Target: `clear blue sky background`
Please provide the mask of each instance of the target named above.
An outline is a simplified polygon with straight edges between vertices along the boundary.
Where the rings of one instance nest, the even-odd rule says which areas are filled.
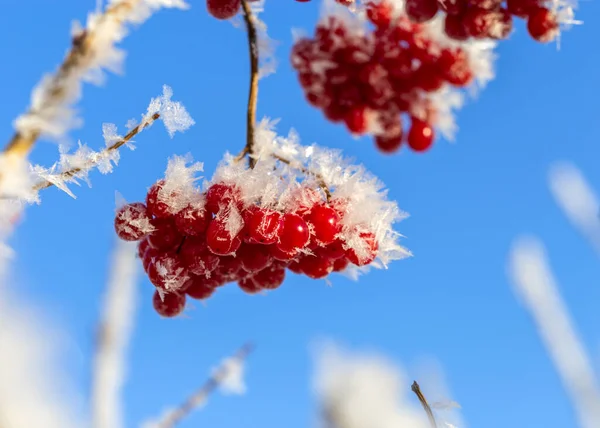
[[[198,304],[188,319],[162,320],[151,309],[152,286],[144,279],[126,396],[127,419],[130,426],[183,398],[202,382],[211,366],[249,338],[260,346],[251,359],[248,376],[249,392],[244,398],[216,396],[205,410],[194,415],[182,427],[306,427],[316,411],[310,383],[311,364],[309,346],[316,337],[332,337],[356,348],[377,348],[397,361],[412,364],[424,356],[435,356],[444,364],[452,389],[471,427],[572,427],[576,422],[566,396],[527,314],[515,300],[505,274],[506,258],[512,239],[524,231],[543,237],[567,301],[585,341],[600,367],[599,260],[555,206],[546,184],[548,166],[555,160],[571,160],[583,169],[596,189],[600,189],[598,130],[600,5],[590,0],[582,4],[579,15],[587,24],[564,34],[562,50],[532,42],[520,21],[511,40],[500,44],[497,79],[460,113],[457,145],[439,141],[431,152],[421,156],[404,151],[389,158],[376,153],[368,139],[353,141],[343,128],[326,122],[320,113],[306,104],[288,61],[292,27],[312,29],[318,14],[318,3],[297,3],[292,0],[270,0],[265,16],[272,37],[278,40],[279,72],[261,83],[259,114],[282,118],[280,132],[295,126],[304,141],[346,149],[347,154],[358,159],[389,185],[391,195],[412,216],[398,226],[415,257],[392,265],[389,270],[373,272],[357,283],[336,277],[333,287],[291,274],[281,289],[266,296],[246,296],[234,286],[224,288],[204,307]],[[248,62],[244,32],[208,17],[202,0],[187,12],[169,11],[158,14],[123,43],[129,54],[124,77],[111,76],[104,88],[86,86],[82,109],[86,127],[71,134],[94,147],[102,146],[101,123],[125,124],[129,118],[138,117],[166,82],[198,121],[196,127],[172,140],[158,125],[139,137],[136,152],[124,151],[119,168],[110,176],[93,175],[93,188],[77,188],[77,201],[54,189],[44,192],[42,206],[30,208],[14,242],[19,253],[20,289],[64,324],[75,345],[68,356],[72,374],[83,390],[89,386],[89,359],[113,236],[114,191],[118,190],[129,200],[142,200],[146,188],[163,173],[168,155],[190,153],[205,163],[208,176],[225,150],[238,151],[243,145]],[[0,20],[0,93],[1,140],[9,140],[12,120],[28,105],[30,90],[44,72],[54,69],[68,46],[71,19],[83,19],[95,1],[4,0]],[[58,156],[51,142],[38,146],[33,160],[49,164]]]

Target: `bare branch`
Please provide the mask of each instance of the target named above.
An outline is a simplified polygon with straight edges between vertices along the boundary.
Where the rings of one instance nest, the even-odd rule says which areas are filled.
[[[422,392],[418,383],[415,380],[411,386],[411,389],[415,394],[419,400],[425,411],[428,417],[430,424],[432,428],[437,428],[437,424],[432,410],[430,406]]]

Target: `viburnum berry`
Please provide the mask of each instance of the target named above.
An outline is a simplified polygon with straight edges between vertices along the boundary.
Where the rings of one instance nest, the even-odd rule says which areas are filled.
[[[172,254],[166,253],[156,255],[149,263],[147,271],[146,269],[149,280],[155,287],[172,292],[180,290],[189,278],[188,273],[179,258]]]
[[[207,9],[210,14],[214,17],[218,19],[225,20],[229,19],[235,16],[239,10],[241,6],[241,0],[207,0]]]
[[[154,292],[152,301],[153,303],[153,307],[160,316],[169,318],[174,317],[182,313],[185,307],[186,299],[185,294],[171,293],[162,293],[162,297],[158,290]]]
[[[393,15],[393,7],[390,2],[384,1],[377,2],[373,1],[369,1],[366,5],[366,9],[367,17],[371,23],[377,27],[382,28],[388,27],[391,24]]]
[[[208,223],[207,211],[200,207],[190,205],[179,212],[174,216],[177,229],[184,235],[190,236],[200,235],[206,231]]]
[[[525,18],[532,12],[541,6],[541,0],[506,0],[506,7],[510,14],[518,17]]]
[[[244,218],[245,227],[248,232],[249,237],[252,242],[263,244],[272,244],[276,242],[278,238],[278,234],[280,226],[281,213],[269,209],[256,207],[253,209],[245,211],[247,214],[243,216]]]
[[[300,268],[303,273],[310,278],[315,279],[319,279],[323,278],[327,276],[333,271],[334,261],[330,259],[322,257],[318,257],[310,255],[308,255],[301,258],[299,262]]]
[[[354,134],[360,135],[366,132],[367,127],[366,108],[357,107],[349,110],[344,117],[344,121],[349,131]]]
[[[459,41],[464,41],[469,38],[469,34],[465,25],[464,26],[464,21],[463,14],[452,14],[448,13],[444,18],[444,31],[449,38]]]
[[[318,257],[327,258],[325,259],[335,260],[345,256],[346,251],[344,247],[344,242],[339,238],[325,246],[321,246],[316,249],[315,252]]]
[[[197,276],[191,276],[191,278],[184,284],[185,292],[189,297],[196,299],[202,300],[206,299],[210,297],[214,294],[215,288],[211,286],[205,277]]]
[[[333,262],[333,272],[340,272],[346,269],[349,263],[349,260],[345,257],[337,259]]]
[[[168,218],[158,218],[151,220],[154,230],[147,238],[149,245],[153,248],[163,251],[171,251],[176,249],[181,244],[183,237],[179,232],[176,226],[173,217]]]
[[[346,253],[347,259],[352,263],[358,266],[362,266],[370,264],[375,260],[379,246],[375,236],[372,232],[366,231],[359,232],[360,245],[356,248],[349,248]]]
[[[241,244],[241,239],[237,236],[232,236],[232,234],[228,228],[226,223],[218,219],[213,219],[210,223],[206,232],[206,242],[209,250],[213,253],[219,255],[228,255],[237,251]]]
[[[165,195],[164,189],[165,180],[160,180],[151,186],[147,193],[146,202],[147,209],[149,214],[157,218],[164,218],[172,216],[170,204],[168,202],[168,198],[171,198],[177,195]]]
[[[131,203],[122,207],[117,211],[114,222],[114,227],[118,237],[123,240],[128,241],[136,241],[148,234],[148,232],[152,230],[149,215],[145,204],[139,203]]]
[[[433,130],[429,124],[421,120],[416,118],[412,118],[411,126],[408,134],[407,141],[411,149],[417,152],[423,152],[427,150],[431,147],[434,138],[434,134]]]
[[[144,239],[140,241],[137,248],[138,248],[138,252],[137,253],[139,258],[142,259],[144,258],[146,252],[150,247],[150,245],[147,239]]]
[[[240,195],[239,189],[223,183],[216,183],[209,187],[206,193],[206,205],[205,207],[208,212],[212,214],[217,214],[223,206],[225,208],[233,203],[238,204],[239,195]]]
[[[256,294],[263,290],[261,288],[260,286],[253,277],[249,277],[239,280],[238,283],[239,287],[246,293],[249,294]]]
[[[271,255],[267,246],[263,245],[243,244],[237,252],[236,256],[241,261],[241,265],[244,270],[249,273],[257,272],[267,267],[270,263],[272,259]]]
[[[440,60],[439,60],[442,72],[446,80],[453,85],[460,87],[468,85],[473,79],[473,74],[469,66],[468,57],[465,51],[461,49],[443,49],[440,55]]]
[[[408,16],[413,22],[420,23],[426,22],[430,20],[437,14],[439,7],[437,0],[407,0],[405,5],[405,9]]]
[[[271,265],[260,271],[252,275],[255,282],[261,289],[272,290],[277,288],[281,286],[284,281],[285,277],[285,267],[280,266],[276,265]]]
[[[307,223],[298,214],[285,213],[281,218],[280,223],[279,242],[276,244],[279,250],[288,253],[304,248],[309,243],[310,234]]]
[[[555,39],[559,32],[559,26],[556,15],[555,13],[548,9],[543,7],[539,7],[529,11],[527,19],[527,29],[532,38],[543,43],[547,43]]]
[[[375,144],[378,149],[382,152],[387,154],[396,153],[402,144],[403,133],[402,135],[401,133],[395,136],[379,135],[375,137]]]
[[[178,255],[186,269],[191,273],[195,275],[206,275],[216,270],[219,264],[219,257],[212,253],[208,248],[204,238],[191,237],[187,237],[180,249]]]
[[[325,245],[332,243],[335,239],[336,235],[340,232],[339,216],[336,210],[324,204],[318,204],[313,207],[306,219],[309,224],[312,225],[312,232],[319,243]]]
[[[280,248],[277,244],[269,245],[269,252],[274,259],[279,261],[288,262],[292,261],[298,254],[298,249],[294,249],[289,251],[285,251]]]

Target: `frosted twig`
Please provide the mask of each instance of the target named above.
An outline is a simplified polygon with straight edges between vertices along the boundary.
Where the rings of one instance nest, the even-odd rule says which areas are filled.
[[[183,0],[114,0],[102,14],[90,14],[87,27],[74,35],[71,48],[63,62],[53,75],[46,76],[34,90],[30,107],[27,113],[16,120],[16,131],[4,151],[8,153],[17,153],[23,156],[27,155],[41,134],[47,132],[59,137],[76,122],[72,116],[71,105],[80,98],[82,81],[101,78],[104,69],[118,70],[124,54],[115,48],[114,44],[122,40],[127,33],[126,23],[139,24],[148,18],[153,10],[166,7],[188,8]]]
[[[272,156],[276,159],[301,171],[302,173],[314,176],[316,178],[319,185],[326,195],[328,202],[331,198],[331,192],[324,179],[321,175],[315,172],[311,171],[311,170],[300,165],[298,165],[286,158],[280,155],[273,153]]]
[[[242,0],[242,6],[244,13],[244,21],[246,25],[248,36],[248,42],[250,62],[250,79],[248,100],[247,109],[247,134],[246,145],[236,158],[237,162],[247,155],[250,168],[254,168],[256,161],[254,157],[255,130],[256,122],[257,99],[258,95],[259,69],[259,53],[257,40],[257,32],[252,11],[246,0]]]
[[[154,114],[134,128],[121,139],[104,149],[97,157],[98,160],[106,157],[102,155],[108,154],[111,152],[117,150],[122,146],[126,144],[144,129],[160,118],[160,113],[154,113]],[[89,159],[84,166],[76,167],[60,173],[56,179],[51,181],[47,180],[40,183],[34,186],[34,191],[42,190],[54,186],[58,182],[62,182],[74,177],[80,172],[89,170],[95,165],[96,161],[95,159]]]
[[[233,356],[229,358],[214,371],[212,376],[205,382],[203,386],[199,389],[178,407],[173,410],[168,412],[160,421],[144,425],[149,428],[173,428],[186,417],[205,402],[208,397],[218,388],[224,386],[228,377],[232,375],[231,371],[243,363],[255,347],[249,343],[239,349]]]
[[[91,398],[92,416],[92,428],[120,428],[124,426],[121,405],[121,391],[125,375],[126,351],[130,339],[135,311],[135,300],[137,277],[136,244],[129,242],[119,241],[114,252],[109,280],[107,286],[103,311],[100,322],[93,365]]]
[[[569,313],[559,293],[557,284],[549,265],[543,244],[534,238],[522,238],[515,243],[510,255],[509,267],[516,294],[521,298],[537,326],[540,335],[568,394],[572,402],[577,417],[582,428],[597,428],[600,420],[600,389],[591,360],[579,336],[576,331]]]
[[[418,383],[415,380],[411,386],[411,389],[415,394],[419,400],[425,411],[428,417],[428,419],[432,428],[437,428],[436,421],[432,410],[430,406],[422,392]]]

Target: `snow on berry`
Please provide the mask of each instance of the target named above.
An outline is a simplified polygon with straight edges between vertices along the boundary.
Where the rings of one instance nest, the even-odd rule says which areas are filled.
[[[434,141],[436,130],[449,140],[453,139],[456,128],[452,112],[463,105],[463,88],[470,86],[483,87],[493,76],[494,42],[474,40],[464,44],[452,39],[444,32],[444,18],[431,19],[438,9],[436,1],[424,8],[421,3],[426,0],[411,0],[407,7],[418,9],[419,21],[429,21],[425,24],[411,23],[404,10],[404,3],[396,0],[366,0],[361,9],[354,13],[330,0],[326,0],[324,14],[317,27],[313,37],[305,37],[297,40],[292,50],[291,61],[309,103],[322,111],[325,117],[332,122],[341,123],[354,135],[374,135],[376,147],[384,153],[391,153],[399,149],[406,140],[406,146],[418,152],[428,150]],[[494,31],[501,32],[500,26],[494,25]],[[403,122],[410,125],[403,131]],[[403,116],[411,119],[404,122]]]
[[[139,239],[139,256],[150,281],[166,300],[154,308],[161,314],[177,314],[186,294],[191,298],[204,300],[212,296],[220,286],[235,282],[247,294],[257,294],[278,288],[283,284],[287,270],[314,279],[326,278],[335,271],[353,276],[368,266],[385,267],[390,261],[406,257],[411,254],[397,243],[400,235],[393,230],[393,224],[407,216],[393,202],[388,200],[382,183],[359,165],[352,165],[341,156],[341,152],[315,146],[302,146],[296,133],[292,130],[287,137],[278,136],[274,129],[275,122],[265,119],[257,125],[252,155],[255,162],[253,168],[228,153],[217,167],[211,180],[207,180],[200,186],[198,174],[203,168],[189,157],[175,156],[169,161],[165,176],[148,190],[147,205],[139,203],[126,205],[117,215],[116,224],[126,223],[129,227],[125,232],[117,228],[120,237],[127,240]],[[153,228],[140,232],[130,226],[141,217]]]

